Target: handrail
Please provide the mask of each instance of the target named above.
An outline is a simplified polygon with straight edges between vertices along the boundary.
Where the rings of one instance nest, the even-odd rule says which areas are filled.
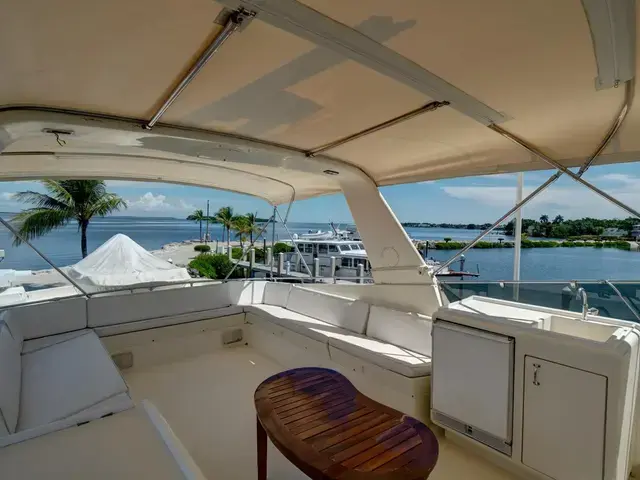
[[[639,322],[640,322],[640,314],[637,310],[621,293],[618,288],[614,285],[608,280],[603,280],[602,282],[612,288],[614,291],[616,293],[629,309]]]

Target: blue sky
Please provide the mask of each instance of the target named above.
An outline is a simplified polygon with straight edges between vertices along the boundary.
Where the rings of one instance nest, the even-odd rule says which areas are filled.
[[[417,221],[461,223],[476,223],[491,222],[500,217],[515,201],[516,175],[495,175],[428,182],[380,188],[382,193],[401,221]],[[168,184],[121,181],[108,181],[109,189],[127,200],[130,207],[122,214],[137,216],[166,216],[183,218],[196,208],[206,209],[206,201],[210,200],[211,212],[223,206],[232,205],[238,213],[255,212],[267,218],[272,208],[264,201],[248,196],[216,190]],[[560,214],[567,218],[580,218],[586,216],[602,218],[622,218],[628,215],[594,193],[564,176],[525,208],[525,217],[536,218],[543,214],[553,216]],[[640,208],[640,163],[591,168],[583,177],[633,207]],[[289,220],[297,222],[351,222],[351,216],[343,195],[333,195],[295,202]],[[0,182],[0,211],[15,212],[25,207],[11,198],[15,192],[26,190],[43,190],[37,182]],[[552,171],[525,173],[525,195],[547,179]]]

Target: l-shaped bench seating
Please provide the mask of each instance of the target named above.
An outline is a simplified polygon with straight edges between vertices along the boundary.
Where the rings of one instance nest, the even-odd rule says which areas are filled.
[[[427,377],[431,372],[431,319],[427,316],[394,310],[342,297],[281,283],[268,283],[265,287],[262,304],[245,305],[246,321],[276,335],[284,329],[314,340],[327,350],[330,358],[336,361],[339,351],[408,378]]]
[[[0,447],[116,413],[134,407],[125,383],[99,338],[201,320],[235,316],[237,323],[244,321],[270,333],[293,332],[298,339],[303,338],[334,362],[350,367],[356,363],[372,365],[397,377],[401,385],[419,383],[421,389],[431,370],[431,322],[429,317],[397,311],[359,301],[286,284],[266,282],[231,282],[223,284],[120,295],[108,295],[89,298],[79,297],[8,308],[0,313]]]

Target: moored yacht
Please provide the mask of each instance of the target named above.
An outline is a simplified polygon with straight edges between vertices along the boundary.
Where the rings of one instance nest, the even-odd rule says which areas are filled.
[[[380,186],[477,175],[553,169],[557,172],[495,222],[494,229],[564,174],[637,218],[637,210],[582,178],[591,165],[636,161],[640,153],[640,107],[633,103],[637,53],[635,2],[630,0],[517,2],[456,0],[445,2],[345,2],[334,0],[193,0],[185,2],[56,0],[4,2],[0,49],[0,179],[91,178],[167,182],[222,189],[257,196],[275,207],[272,220],[286,225],[293,201],[343,192],[366,251],[373,283],[293,285],[275,281],[229,280],[91,291],[54,265],[78,294],[3,307],[0,320],[0,479],[78,478],[257,479],[255,390],[266,378],[290,368],[316,366],[339,371],[363,394],[428,426],[437,435],[437,462],[429,479],[626,480],[638,475],[640,460],[640,337],[637,282],[496,282],[471,295],[468,288],[441,284],[436,277],[456,259],[430,266],[419,254],[379,190]],[[354,442],[340,454],[355,478],[381,478],[400,456],[370,450],[339,425],[348,414],[339,410],[330,429],[321,432],[333,445]],[[402,457],[408,473],[419,449],[382,420],[366,418]],[[305,478],[279,445],[269,444],[269,479]],[[303,409],[295,427],[312,438]],[[595,310],[603,297],[617,308]]]

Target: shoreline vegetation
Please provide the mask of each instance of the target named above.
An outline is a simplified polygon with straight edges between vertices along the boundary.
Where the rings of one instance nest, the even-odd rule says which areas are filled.
[[[622,240],[598,241],[589,241],[577,240],[578,241],[532,240],[523,237],[521,244],[521,248],[573,248],[582,247],[605,248],[614,248],[629,251],[631,250],[631,245],[628,241]],[[428,241],[428,249],[443,250],[459,250],[467,246],[469,242],[452,241],[445,239],[445,241]],[[497,242],[481,241],[472,247],[474,249],[490,249],[503,248],[505,249],[514,248],[514,242],[507,242],[501,241]],[[425,241],[415,241],[416,247],[422,252],[425,248]]]
[[[582,240],[595,243],[610,240],[633,240],[632,233],[634,226],[639,224],[638,220],[632,217],[624,219],[599,219],[587,217],[581,219],[567,220],[561,215],[557,215],[552,221],[548,215],[542,215],[538,220],[532,219],[523,219],[521,233],[532,238],[547,238],[567,240],[571,242]],[[478,224],[455,224],[443,223],[437,224],[425,222],[420,223],[412,222],[403,222],[403,227],[420,228],[440,228],[478,230],[484,230],[490,227],[490,223]],[[499,226],[493,231],[508,236],[513,236],[515,232],[515,218],[507,223]],[[572,245],[568,244],[567,247],[576,246],[599,246],[597,245]],[[495,248],[493,247],[477,247],[481,248]],[[535,245],[537,246],[544,247],[544,245]]]

